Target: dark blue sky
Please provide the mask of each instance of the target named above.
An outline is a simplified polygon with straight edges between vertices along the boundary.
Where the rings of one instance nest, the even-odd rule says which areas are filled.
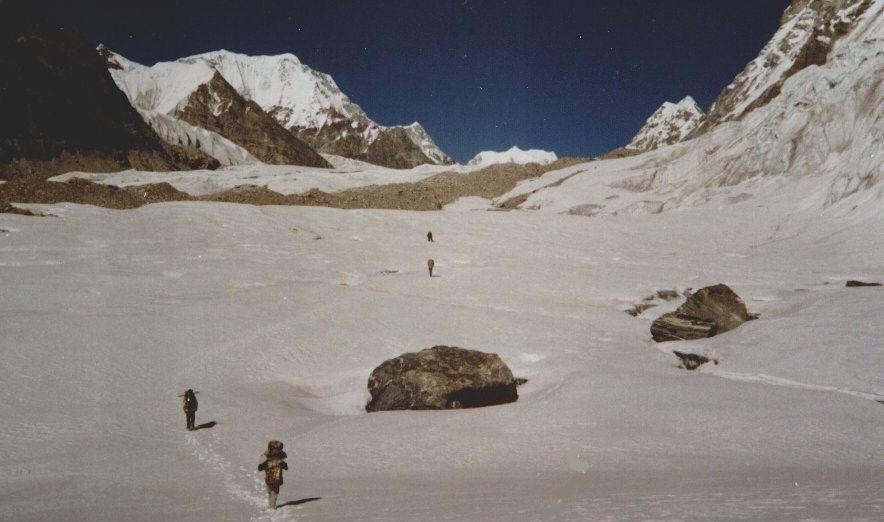
[[[49,13],[86,36],[137,62],[148,64],[221,48],[248,54],[275,54],[290,51],[314,69],[331,74],[341,89],[376,121],[388,125],[420,121],[444,150],[463,163],[480,150],[500,150],[514,146],[552,150],[561,155],[595,155],[625,144],[660,103],[692,95],[704,110],[772,35],[789,0],[679,0],[553,1],[535,0],[333,1],[215,1],[189,0],[144,2],[44,0]]]

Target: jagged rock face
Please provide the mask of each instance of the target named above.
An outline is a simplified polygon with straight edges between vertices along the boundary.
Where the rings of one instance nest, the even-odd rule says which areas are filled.
[[[330,167],[329,163],[309,147],[283,128],[254,102],[246,100],[216,71],[209,82],[200,85],[177,110],[176,117],[188,123],[217,133],[239,145],[261,161],[272,164],[289,164],[322,167]]]
[[[720,284],[703,288],[693,294],[674,312],[663,314],[651,324],[651,333],[654,340],[658,342],[696,339],[710,337],[730,330],[756,317],[748,313],[742,299],[726,285]]]
[[[666,102],[648,119],[644,125],[631,141],[625,148],[641,151],[653,150],[663,146],[678,143],[686,139],[702,122],[705,115],[691,97],[686,97],[677,104]]]
[[[214,170],[220,167],[221,163],[217,159],[196,147],[177,145],[167,143],[163,146],[175,160],[180,164],[185,165],[185,170]]]
[[[370,122],[344,118],[336,115],[320,128],[297,126],[288,129],[300,139],[315,149],[324,153],[355,159],[364,153],[367,141],[365,137],[370,134]],[[286,110],[277,107],[269,113],[280,121],[279,113]]]
[[[876,0],[794,0],[783,14],[780,28],[753,61],[723,90],[710,109],[705,122],[696,132],[702,132],[722,122],[739,119],[745,114],[766,104],[780,93],[784,82],[798,72],[811,65],[825,64],[836,41],[852,29],[856,21]]]
[[[179,59],[180,63],[197,65],[206,64],[216,70],[244,97],[255,102],[283,126],[317,151],[358,159],[377,157],[382,165],[402,164],[404,168],[426,163],[453,164],[453,160],[441,151],[423,127],[416,123],[406,126],[384,127],[371,120],[359,105],[352,102],[338,87],[331,76],[314,70],[300,62],[294,55],[286,54],[275,56],[248,56],[223,50]],[[401,153],[393,153],[387,149],[392,140],[388,133],[396,129],[404,130],[409,139]],[[374,147],[385,151],[381,156],[368,151],[379,138],[386,142]],[[397,142],[401,136],[395,131],[393,136]],[[411,152],[415,147],[420,154]]]
[[[433,163],[422,151],[420,147],[411,140],[405,129],[398,127],[393,127],[382,130],[374,141],[372,141],[365,151],[357,156],[356,159],[379,165],[401,169],[409,168],[422,164]]]
[[[512,402],[518,399],[517,383],[507,365],[495,354],[444,346],[436,346],[416,353],[407,353],[384,362],[373,371],[367,384],[372,397],[366,407],[366,411],[445,409],[487,406]]]
[[[155,112],[138,111],[146,123],[165,141],[172,146],[179,146],[185,149],[190,153],[198,153],[213,160],[220,165],[226,166],[248,164],[256,164],[260,161],[245,149],[217,133],[190,124],[174,117]]]
[[[47,177],[72,170],[111,171],[133,168],[148,170],[174,170],[187,167],[166,150],[161,140],[142,120],[110,78],[102,60],[95,54],[93,46],[74,33],[44,19],[21,2],[2,2],[0,6],[0,138],[0,179],[10,179],[22,176]]]

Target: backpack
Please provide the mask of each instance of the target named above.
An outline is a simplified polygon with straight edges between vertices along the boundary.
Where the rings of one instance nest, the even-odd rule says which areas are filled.
[[[197,411],[198,407],[198,403],[194,393],[186,393],[184,399],[184,409],[186,412]]]
[[[265,484],[272,486],[281,485],[283,482],[283,471],[281,466],[277,465],[272,467],[268,467],[265,474]]]

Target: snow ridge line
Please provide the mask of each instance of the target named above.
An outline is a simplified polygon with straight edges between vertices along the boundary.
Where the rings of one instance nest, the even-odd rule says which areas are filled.
[[[833,392],[880,402],[884,401],[884,395],[867,392],[858,391],[831,386],[810,384],[803,383],[779,377],[758,373],[750,373],[730,372],[718,370],[712,370],[705,373],[731,380],[743,382],[752,382],[777,386],[803,389],[817,391]]]

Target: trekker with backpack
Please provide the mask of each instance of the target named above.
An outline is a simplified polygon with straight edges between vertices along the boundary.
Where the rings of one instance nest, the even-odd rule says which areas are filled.
[[[276,440],[271,440],[268,444],[268,450],[264,453],[265,459],[258,467],[258,471],[265,471],[265,482],[268,492],[268,503],[270,508],[275,510],[280,487],[283,483],[283,470],[288,470],[288,466],[285,460],[287,456],[283,449],[283,443]]]
[[[192,389],[187,389],[183,396],[183,409],[186,415],[187,429],[189,431],[195,430],[195,413],[198,408],[198,404],[195,393]]]

